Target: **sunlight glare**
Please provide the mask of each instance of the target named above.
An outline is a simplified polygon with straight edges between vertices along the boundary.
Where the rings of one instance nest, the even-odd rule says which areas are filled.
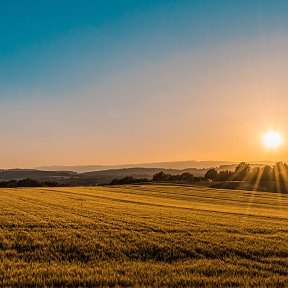
[[[263,143],[265,146],[266,147],[272,149],[277,149],[282,143],[282,136],[276,131],[272,131],[272,130],[268,132],[263,136]]]

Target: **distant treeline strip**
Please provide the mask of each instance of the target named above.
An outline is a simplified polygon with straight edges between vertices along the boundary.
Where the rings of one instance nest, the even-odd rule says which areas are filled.
[[[161,172],[158,173],[153,176],[153,181],[185,181],[187,182],[192,181],[196,181],[207,180],[224,182],[228,181],[261,182],[275,182],[288,183],[288,164],[280,162],[276,163],[273,167],[267,165],[262,168],[258,167],[255,167],[252,169],[249,163],[241,162],[235,169],[235,171],[222,171],[218,172],[216,169],[212,168],[207,171],[204,177],[194,177],[193,174],[187,173],[176,175],[172,175]]]
[[[27,178],[27,179],[16,180],[4,181],[0,182],[0,188],[10,188],[27,187],[53,187],[62,186],[62,185],[56,182],[48,181],[39,181],[32,179]]]
[[[207,171],[204,177],[196,177],[191,173],[186,172],[181,174],[173,175],[165,173],[162,171],[155,174],[152,179],[152,182],[176,182],[189,183],[205,181],[218,182],[211,185],[211,187],[218,188],[239,189],[272,191],[279,192],[288,192],[288,166],[286,163],[278,162],[272,167],[267,165],[262,168],[258,167],[251,168],[250,163],[242,162],[236,167],[235,171],[218,171],[213,168]],[[124,177],[126,178],[112,180],[109,184],[110,185],[132,184],[146,182],[150,181],[147,178],[141,179],[130,177]]]
[[[251,168],[250,164],[242,161],[235,169],[235,171],[218,171],[213,168],[208,170],[205,175],[196,177],[192,173],[186,172],[181,174],[171,175],[162,171],[154,174],[152,179],[142,178],[134,178],[130,176],[122,178],[118,178],[111,181],[108,185],[118,185],[144,183],[151,182],[191,183],[200,182],[210,182],[209,187],[220,188],[236,189],[259,190],[281,192],[288,192],[288,165],[285,163],[279,162],[272,166],[257,167]],[[0,188],[34,187],[46,187],[69,186],[77,186],[80,184],[62,183],[46,180],[38,180],[27,178],[26,179],[5,181],[0,182]],[[95,182],[84,181],[81,185],[86,186],[96,186]]]

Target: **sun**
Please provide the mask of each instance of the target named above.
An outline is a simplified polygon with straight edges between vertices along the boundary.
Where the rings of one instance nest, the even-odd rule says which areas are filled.
[[[280,145],[281,147],[282,141],[283,143],[282,137],[280,133],[276,131],[271,130],[264,134],[263,138],[263,142],[264,146],[270,149],[275,149],[279,148]]]

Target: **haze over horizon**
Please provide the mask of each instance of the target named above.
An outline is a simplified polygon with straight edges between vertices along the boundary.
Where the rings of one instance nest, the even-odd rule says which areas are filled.
[[[55,165],[113,165],[117,164],[181,161],[192,159],[212,161],[222,159],[233,162],[248,161],[286,161],[288,153],[287,141],[288,133],[287,99],[288,91],[286,76],[288,72],[288,1],[205,1],[140,0],[72,1],[15,1],[1,3],[0,32],[1,37],[0,54],[0,117],[1,139],[0,166],[8,168],[26,168]],[[262,134],[270,129],[279,130],[283,137],[283,144],[278,150],[269,150],[261,144]]]

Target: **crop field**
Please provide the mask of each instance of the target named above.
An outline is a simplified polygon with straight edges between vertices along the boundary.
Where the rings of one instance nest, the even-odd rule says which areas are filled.
[[[49,286],[86,287],[104,286],[173,287],[288,287],[288,194],[215,189],[174,185],[129,185],[109,187],[45,188],[0,189],[0,286],[21,287]]]

